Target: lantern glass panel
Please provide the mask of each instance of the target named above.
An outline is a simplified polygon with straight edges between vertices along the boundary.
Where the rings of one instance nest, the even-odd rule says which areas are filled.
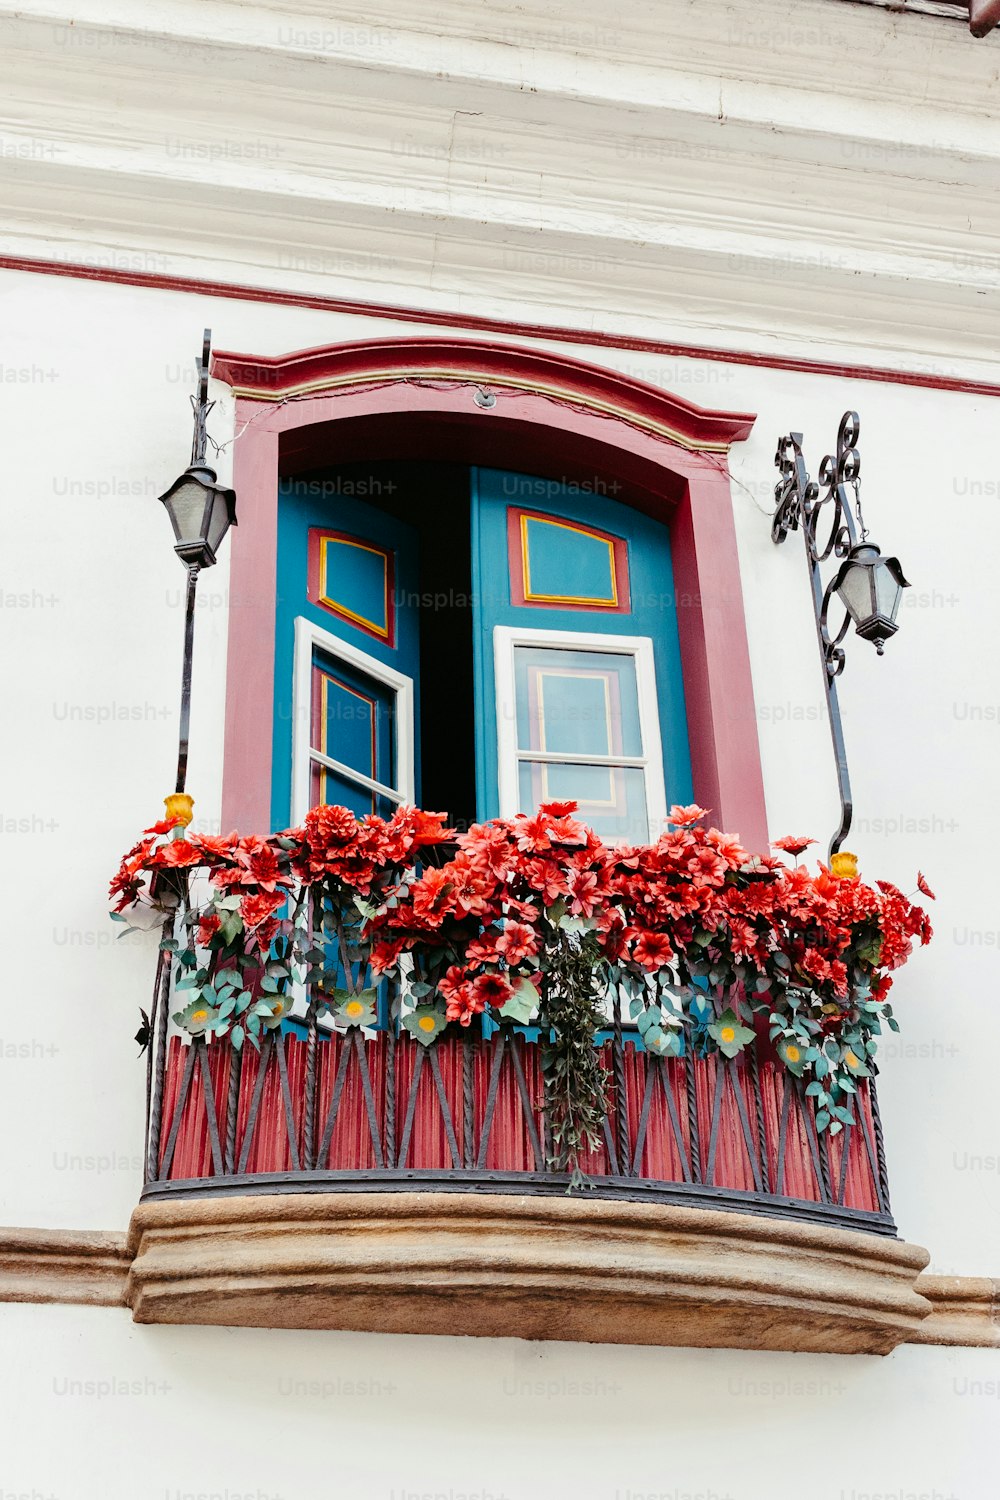
[[[221,544],[230,525],[228,504],[224,491],[216,490],[211,498],[211,514],[209,519],[207,540],[213,554],[217,555]]]
[[[858,562],[848,564],[837,590],[856,625],[860,626],[875,613],[875,593],[871,568]]]
[[[165,502],[170,515],[177,543],[188,543],[201,539],[206,507],[206,502],[209,498],[203,485],[192,479],[185,479]]]
[[[903,589],[894,575],[892,570],[885,562],[881,562],[876,571],[876,595],[879,614],[890,620],[895,621]]]

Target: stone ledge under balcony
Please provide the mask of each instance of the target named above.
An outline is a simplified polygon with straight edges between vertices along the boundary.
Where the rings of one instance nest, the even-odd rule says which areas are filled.
[[[932,1305],[915,1287],[928,1252],[894,1238],[737,1212],[599,1200],[585,1196],[553,1198],[396,1191],[225,1196],[145,1202],[135,1210],[130,1228],[128,1300],[137,1322],[484,1336],[532,1339],[882,1355],[916,1336]]]

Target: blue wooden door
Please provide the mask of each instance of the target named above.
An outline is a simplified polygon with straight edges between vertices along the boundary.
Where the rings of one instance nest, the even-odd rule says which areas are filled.
[[[400,802],[419,799],[419,561],[417,532],[403,521],[345,489],[344,480],[285,480],[279,492],[272,826],[280,829],[301,818],[308,806],[321,802],[344,804],[360,816],[373,812],[389,817]]]
[[[667,806],[692,800],[691,775],[669,537],[667,526],[606,494],[527,475],[479,468],[471,476],[478,810],[480,818],[531,810],[541,801],[569,799],[579,802],[581,817],[606,838],[640,842],[656,835]]]

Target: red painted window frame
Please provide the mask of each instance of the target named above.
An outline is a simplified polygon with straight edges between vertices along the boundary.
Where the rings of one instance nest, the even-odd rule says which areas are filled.
[[[750,434],[754,415],[706,410],[669,393],[567,356],[478,339],[404,338],[349,343],[269,358],[218,352],[212,374],[232,386],[237,402],[234,471],[241,525],[232,532],[223,812],[223,824],[257,832],[268,827],[271,790],[271,735],[261,731],[273,714],[276,533],[279,478],[328,463],[371,458],[448,458],[591,485],[600,475],[616,487],[608,492],[669,524],[695,796],[722,826],[758,851],[767,848],[767,821],[728,467],[727,449]],[[485,388],[497,399],[492,405],[475,398]]]

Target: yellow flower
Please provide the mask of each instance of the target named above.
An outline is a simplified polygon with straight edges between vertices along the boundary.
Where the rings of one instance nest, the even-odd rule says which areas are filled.
[[[208,1011],[205,1009],[199,1009],[191,1013],[190,1020],[199,1024],[207,1020],[208,1016]]]
[[[188,793],[174,793],[163,799],[168,818],[176,817],[182,827],[187,827],[193,821],[193,799]]]
[[[844,1055],[844,1059],[849,1067],[857,1066],[859,1061],[858,1057],[852,1049],[847,1049]]]
[[[425,1032],[433,1032],[436,1028],[436,1021],[434,1017],[430,1015],[424,1015],[419,1018],[417,1023],[421,1030]]]
[[[359,1000],[355,999],[348,1002],[344,1007],[344,1014],[353,1020],[363,1014],[365,1007]]]
[[[719,1034],[719,1040],[724,1043],[732,1043],[735,1039],[735,1031],[733,1027],[729,1026],[721,1027]]]
[[[853,853],[846,851],[840,851],[832,856],[830,868],[832,873],[836,878],[849,879],[857,877],[858,873],[858,857]]]
[[[788,1043],[785,1049],[785,1056],[787,1060],[792,1063],[797,1063],[800,1059],[801,1054],[799,1049],[794,1044]]]

